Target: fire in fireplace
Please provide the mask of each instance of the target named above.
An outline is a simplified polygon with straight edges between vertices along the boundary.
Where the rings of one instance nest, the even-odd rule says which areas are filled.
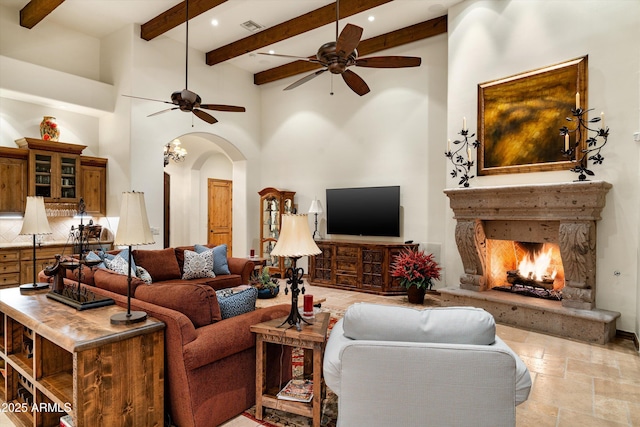
[[[488,239],[487,243],[488,263],[488,288],[491,289],[512,292],[528,296],[556,300],[562,300],[562,289],[564,285],[564,273],[559,246],[553,243],[524,242]]]

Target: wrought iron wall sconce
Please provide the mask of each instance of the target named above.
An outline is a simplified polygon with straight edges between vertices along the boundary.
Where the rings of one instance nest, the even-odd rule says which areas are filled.
[[[575,129],[570,129],[566,126],[560,127],[560,134],[564,139],[564,147],[561,151],[562,155],[570,159],[574,159],[574,154],[577,165],[569,170],[579,174],[577,181],[587,181],[587,176],[595,176],[594,172],[588,168],[588,161],[591,160],[593,165],[602,164],[604,159],[601,153],[602,148],[606,145],[609,134],[609,128],[604,126],[604,113],[587,121],[587,113],[594,109],[583,110],[579,105],[579,98],[577,93],[577,103],[576,108],[571,109],[573,117],[567,117],[566,121],[575,123]],[[580,144],[583,139],[583,131],[586,137],[586,146],[583,150],[579,148]],[[590,128],[588,124],[600,122],[600,128],[596,129]],[[575,134],[575,142],[570,145],[570,134]]]
[[[470,140],[475,137],[475,133],[470,133],[466,126],[466,118],[463,118],[463,125],[462,130],[458,133],[464,138],[461,140],[457,140],[453,141],[454,147],[454,151],[451,150],[451,141],[448,139],[445,155],[449,160],[453,167],[451,174],[452,178],[460,178],[458,185],[465,187],[469,187],[469,181],[476,176],[474,175],[470,175],[471,168],[475,166],[475,162],[471,158],[471,148],[477,149],[479,146],[479,142],[476,138],[471,142]],[[459,148],[455,149],[458,144]]]

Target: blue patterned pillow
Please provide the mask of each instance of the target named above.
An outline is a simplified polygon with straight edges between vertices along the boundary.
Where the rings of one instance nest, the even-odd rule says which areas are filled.
[[[198,254],[209,250],[213,250],[214,258],[213,270],[216,276],[219,275],[229,275],[230,271],[228,266],[227,255],[227,244],[218,245],[213,248],[209,248],[203,245],[195,244],[195,250]]]
[[[225,319],[247,313],[255,310],[255,308],[258,292],[257,288],[250,287],[245,290],[228,295],[228,291],[224,290],[216,291],[222,319]]]
[[[99,268],[106,268],[106,266],[104,262],[104,258],[100,256],[96,253],[92,251],[89,251],[85,257],[86,260],[91,261],[102,261],[96,266]]]

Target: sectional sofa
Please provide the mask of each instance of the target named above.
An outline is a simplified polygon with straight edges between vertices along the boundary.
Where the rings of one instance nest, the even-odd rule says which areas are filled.
[[[143,311],[165,323],[165,408],[172,424],[181,427],[208,427],[218,425],[234,417],[255,404],[255,335],[249,331],[251,325],[287,315],[290,309],[288,304],[253,310],[223,320],[216,290],[247,283],[254,264],[247,259],[227,258],[229,274],[186,280],[180,278],[183,273],[185,250],[193,250],[194,246],[159,250],[137,250],[132,253],[135,264],[144,267],[152,277],[151,285],[136,277],[132,277],[132,291],[131,310]],[[119,274],[104,268],[83,268],[80,283],[97,294],[113,298],[118,305],[126,307],[127,275]],[[291,364],[290,349],[275,346],[267,349],[267,361],[274,367],[269,371],[268,386],[277,386],[291,378]],[[78,269],[56,273],[64,276],[60,280],[67,284],[78,284]],[[40,274],[40,281],[54,281],[43,270]]]

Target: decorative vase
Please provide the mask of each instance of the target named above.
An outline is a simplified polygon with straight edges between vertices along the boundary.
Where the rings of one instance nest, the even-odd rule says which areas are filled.
[[[56,118],[51,116],[44,116],[40,124],[40,131],[41,139],[48,141],[58,141],[60,132],[59,128],[56,122]]]
[[[423,288],[419,288],[414,285],[412,285],[407,288],[408,303],[419,304],[424,304],[425,289]]]

